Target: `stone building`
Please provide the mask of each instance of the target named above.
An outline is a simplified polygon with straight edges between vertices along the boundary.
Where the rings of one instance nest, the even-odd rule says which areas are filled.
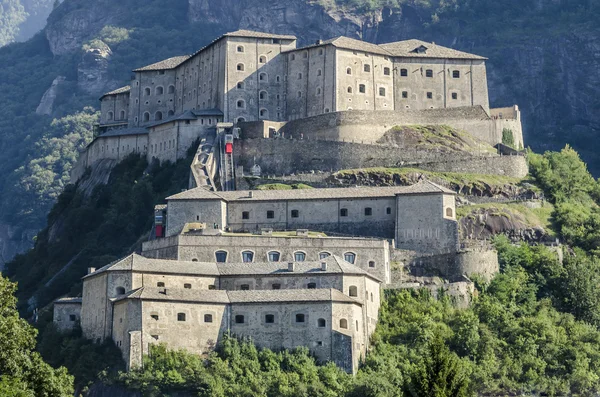
[[[319,261],[250,263],[209,263],[150,259],[133,254],[97,270],[93,269],[83,279],[83,297],[76,302],[71,300],[70,314],[81,318],[81,327],[85,337],[98,341],[111,338],[121,350],[128,367],[140,365],[143,353],[147,355],[150,343],[165,343],[172,349],[183,348],[193,353],[204,354],[213,350],[223,333],[229,331],[238,336],[249,336],[260,347],[277,349],[307,346],[316,357],[323,362],[332,361],[349,372],[356,371],[360,358],[365,355],[378,318],[381,280],[336,256],[330,256]],[[63,299],[55,302],[55,313],[62,313],[67,301]],[[60,325],[64,317],[55,316],[55,324]]]
[[[286,190],[212,192],[202,188],[192,189],[167,198],[166,237],[180,234],[187,223],[200,222],[211,228],[235,232],[250,232],[268,228],[276,231],[304,229],[336,233],[353,236],[368,236],[395,239],[396,248],[425,252],[456,252],[458,245],[458,233],[455,206],[455,192],[428,181],[423,181],[411,186],[342,188]]]

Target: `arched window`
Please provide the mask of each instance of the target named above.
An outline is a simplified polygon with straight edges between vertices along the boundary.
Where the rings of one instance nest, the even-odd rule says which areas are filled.
[[[267,73],[263,72],[259,74],[259,81],[262,82],[266,82],[264,83],[268,82],[268,77]]]
[[[406,69],[401,69],[400,72],[401,77],[407,77],[408,75],[408,70]]]
[[[245,83],[243,82],[238,82],[236,86],[237,89],[244,89],[245,85]]]
[[[111,111],[110,110],[107,114],[107,118],[109,121],[113,120],[113,112]]]
[[[238,124],[240,122],[244,122],[246,121],[244,117],[239,117],[237,120]]]
[[[237,101],[236,106],[239,109],[244,109],[246,107],[245,102],[245,101],[240,99],[240,100]]]
[[[161,86],[157,86],[155,89],[156,96],[157,95],[162,95],[164,92],[164,88]]]
[[[363,68],[364,72],[370,72],[371,70],[371,68],[369,64],[364,64],[364,67]]]
[[[358,290],[356,286],[350,286],[349,289],[349,296],[353,297],[357,297],[358,295]]]
[[[259,63],[263,64],[267,62],[267,57],[265,55],[261,55],[260,57],[259,55]]]
[[[244,52],[244,46],[240,45],[238,46],[237,47],[237,52],[242,53]]]
[[[265,90],[259,92],[259,99],[262,100],[267,100],[268,98],[268,94]]]
[[[345,253],[344,254],[344,260],[352,264],[355,264],[356,256],[357,255],[351,252],[347,252]]]
[[[279,83],[280,81],[280,77],[278,74],[276,77],[276,82]]]
[[[155,113],[155,121],[159,121],[162,120],[163,117],[162,112],[159,111]]]
[[[151,94],[151,89],[148,87],[146,87],[144,91],[144,92],[146,96],[150,96]]]
[[[150,114],[149,112],[145,112],[143,116],[143,120],[144,122],[148,122],[150,119]]]
[[[259,113],[260,117],[265,118],[269,117],[268,116],[268,110],[263,108],[261,109],[260,109]]]
[[[347,92],[350,94],[354,93],[353,92],[353,88],[350,86],[347,87]]]
[[[236,68],[238,72],[239,71],[244,71],[245,69],[245,67],[243,63],[238,63]]]
[[[126,116],[125,117],[125,112],[126,111],[122,110],[120,112],[120,120],[125,120]]]
[[[177,316],[177,321],[182,321],[180,322],[186,321],[186,314],[184,313],[178,313]]]
[[[322,318],[320,318],[319,320],[318,318],[317,324],[319,328],[323,328],[326,327],[326,320]]]
[[[322,252],[320,253],[319,254],[319,259],[324,259],[332,255],[328,252]]]
[[[291,54],[291,59],[292,61],[295,60],[295,54]]]
[[[446,216],[449,217],[453,217],[453,212],[452,208],[446,208]]]
[[[322,75],[322,71],[323,70],[319,69],[317,71],[317,76],[321,76]]]
[[[302,92],[300,91],[297,92],[297,97],[300,98],[302,97]]]
[[[295,252],[294,255],[294,260],[297,262],[304,262],[306,257],[306,254],[303,252]]]
[[[339,325],[341,327],[339,328],[346,329],[348,328],[348,323],[346,319],[340,319]]]
[[[235,318],[235,323],[238,324],[244,324],[245,320],[244,315],[236,315]]]
[[[168,113],[168,115],[169,117],[174,116],[174,112],[173,110],[169,110]]]
[[[381,96],[385,97],[386,93],[386,91],[384,87],[380,87],[379,90],[379,96]]]
[[[318,96],[321,95],[321,87],[317,87],[316,91],[316,95]]]
[[[281,254],[277,251],[272,251],[268,252],[268,258],[269,262],[278,262],[280,259]]]
[[[388,67],[384,67],[383,70],[385,76],[390,75],[390,68]]]
[[[204,322],[207,323],[211,323],[213,322],[213,318],[212,314],[205,314],[204,317]]]
[[[316,289],[316,283],[312,282],[307,284],[307,289]]]
[[[301,72],[299,73],[298,74],[298,80],[302,79],[302,75],[303,76]]]
[[[252,262],[253,262],[254,254],[252,251],[243,251],[242,254],[242,261],[247,263]]]
[[[227,257],[228,253],[226,251],[220,250],[215,252],[215,256],[217,264],[218,263],[224,263],[227,261]]]
[[[348,75],[352,75],[352,68],[348,67],[346,70],[346,72]]]
[[[125,288],[123,287],[117,287],[116,289],[116,293],[117,295],[121,295],[125,294]]]
[[[168,89],[168,93],[171,94],[173,94],[175,91],[175,86],[173,85],[169,85]]]

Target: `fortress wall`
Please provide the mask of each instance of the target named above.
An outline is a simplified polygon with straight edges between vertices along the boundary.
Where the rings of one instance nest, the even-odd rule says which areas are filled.
[[[236,164],[243,166],[246,171],[254,164],[254,158],[261,167],[263,174],[272,175],[290,174],[300,172],[321,171],[376,167],[393,167],[412,166],[434,171],[477,173],[522,177],[526,176],[528,171],[525,158],[521,156],[467,156],[463,153],[448,153],[432,151],[407,150],[400,148],[378,145],[330,141],[277,139],[247,139],[236,141],[234,151]]]
[[[375,112],[355,110],[347,112],[334,112],[289,122],[280,129],[286,136],[296,138],[303,134],[305,139],[352,141],[370,143],[375,142],[382,137],[384,133],[394,126],[403,125],[447,125],[456,129],[463,130],[475,137],[492,145],[502,142],[502,126],[508,122],[513,130],[520,131],[520,119],[508,120],[493,120],[481,106],[438,109],[391,111],[380,110]]]

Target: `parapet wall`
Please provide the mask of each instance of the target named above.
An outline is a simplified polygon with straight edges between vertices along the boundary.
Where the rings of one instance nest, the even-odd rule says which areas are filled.
[[[395,111],[391,110],[371,111],[361,111],[357,110],[327,113],[311,117],[295,120],[284,124],[265,121],[242,124],[244,138],[254,138],[265,137],[269,135],[269,127],[287,138],[301,138],[308,139],[376,143],[391,127],[405,125],[447,125],[456,129],[463,130],[477,138],[492,145],[502,142],[502,129],[507,128],[512,129],[516,145],[523,145],[522,129],[518,107],[507,108],[510,112],[503,108],[504,112],[492,109],[494,116],[490,116],[481,106],[440,109],[412,110]],[[498,116],[502,112],[502,119]]]
[[[454,152],[410,150],[381,145],[374,145],[348,142],[286,139],[259,139],[239,140],[235,142],[234,152],[236,165],[242,166],[248,171],[254,164],[254,159],[260,166],[263,174],[272,175],[290,174],[299,172],[324,171],[376,167],[405,167],[410,166],[433,171],[438,171],[500,175],[521,178],[526,176],[528,172],[527,162],[523,156],[469,155],[462,152]]]

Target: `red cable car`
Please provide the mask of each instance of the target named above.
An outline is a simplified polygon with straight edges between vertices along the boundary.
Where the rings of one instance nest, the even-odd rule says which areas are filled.
[[[232,154],[233,150],[233,144],[231,143],[226,143],[225,146],[225,153],[228,154]]]

